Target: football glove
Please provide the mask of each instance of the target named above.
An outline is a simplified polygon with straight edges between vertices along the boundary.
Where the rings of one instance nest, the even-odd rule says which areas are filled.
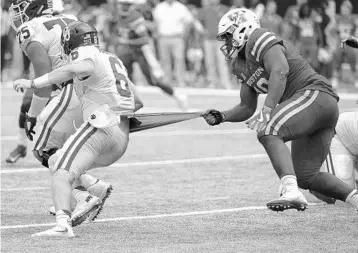
[[[36,134],[34,130],[34,128],[36,125],[37,120],[36,117],[33,117],[26,113],[25,118],[25,132],[27,136],[30,141],[33,141],[33,135]]]
[[[247,127],[258,132],[264,129],[269,121],[272,109],[266,106],[264,106],[262,110],[247,121],[246,120]]]
[[[203,117],[209,125],[214,126],[224,122],[226,119],[225,115],[221,112],[217,110],[213,109],[209,109],[204,113]]]
[[[355,36],[350,36],[350,37],[346,39],[341,41],[341,46],[343,49],[346,45],[351,47],[354,48],[358,48],[358,38],[353,37]]]

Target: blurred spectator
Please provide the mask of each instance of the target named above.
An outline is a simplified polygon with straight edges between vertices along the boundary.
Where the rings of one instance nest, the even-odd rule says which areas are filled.
[[[5,1],[2,1],[1,4],[0,14],[1,20],[1,77],[2,79],[2,74],[5,64],[5,54],[8,50],[8,48],[9,42],[10,42],[8,37],[11,25],[10,27],[10,24],[9,19],[8,10],[5,5]]]
[[[261,19],[260,22],[262,27],[267,29],[273,32],[279,36],[283,35],[282,34],[282,19],[277,13],[277,4],[275,0],[268,0],[264,14]]]
[[[299,11],[302,5],[307,3],[307,0],[296,0],[296,5],[290,6],[287,10],[284,17],[284,22],[285,26],[283,32],[283,37],[288,40],[294,43],[295,45],[296,37],[295,39],[296,32],[295,34],[295,29],[297,26],[299,18]]]
[[[191,25],[190,28],[186,34],[185,43],[186,60],[188,73],[188,80],[191,87],[198,87],[203,85],[202,75],[204,54],[203,47],[203,38],[202,34],[196,29],[194,25]],[[198,11],[195,5],[188,5],[188,7],[193,14],[196,19],[198,18]]]
[[[254,11],[256,15],[259,18],[257,19],[261,19],[264,13],[265,9],[264,3],[263,5],[260,1],[261,0],[250,0],[250,3],[249,8]]]
[[[318,69],[318,63],[317,59],[319,44],[318,46],[318,42],[322,41],[321,34],[320,25],[322,21],[322,17],[318,13],[313,10],[309,4],[306,3],[300,6],[299,13],[299,18],[295,26],[293,27],[296,31],[296,45],[298,46],[301,56],[307,60],[314,69]]]
[[[233,0],[233,4],[231,9],[238,8],[245,8],[244,0]],[[206,0],[201,0],[204,1]]]
[[[216,40],[217,31],[217,27],[220,19],[229,9],[219,4],[219,0],[202,0],[203,8],[199,12],[199,19],[203,25],[205,30],[204,49],[204,53],[205,65],[207,76],[209,82],[209,86],[221,86],[227,88],[231,88],[231,84],[228,66],[224,56],[220,49],[223,43]]]
[[[171,66],[172,56],[174,63],[174,69],[176,80],[181,87],[185,87],[185,61],[184,63],[185,52],[184,37],[189,25],[193,22],[197,28],[200,29],[193,16],[186,6],[176,0],[166,0],[158,4],[153,11],[153,16],[157,26],[158,41],[159,53],[166,76],[171,80],[172,74]]]
[[[337,15],[336,19],[337,25],[337,31],[339,36],[339,40],[342,40],[350,36],[355,34],[356,27],[355,26],[355,21],[352,15],[352,5],[350,1],[346,0],[341,3],[340,9],[340,15]],[[342,64],[346,61],[348,62],[352,73],[351,78],[347,79],[349,83],[355,83],[355,85],[358,89],[358,82],[354,80],[356,80],[357,76],[356,65],[357,63],[356,50],[350,47],[343,49],[339,47],[339,43],[337,43],[337,47],[335,59],[336,59],[336,68],[338,76],[338,84],[342,79]]]

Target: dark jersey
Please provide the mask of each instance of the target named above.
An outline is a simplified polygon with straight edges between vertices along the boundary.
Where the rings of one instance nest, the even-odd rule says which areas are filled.
[[[113,33],[122,38],[129,41],[139,39],[143,39],[144,43],[140,45],[136,45],[140,47],[147,42],[144,42],[150,39],[149,38],[148,31],[145,25],[145,20],[141,12],[134,10],[135,11],[131,11],[129,14],[121,15],[123,14],[118,14],[118,15],[114,21],[110,24],[112,33],[113,35]]]
[[[338,98],[337,94],[333,91],[332,87],[328,84],[328,80],[314,71],[307,61],[300,56],[296,48],[290,43],[278,37],[273,33],[263,28],[258,28],[250,35],[245,48],[246,64],[242,64],[239,59],[236,59],[233,64],[233,73],[245,84],[255,89],[258,94],[266,94],[268,91],[268,85],[269,75],[265,70],[263,59],[266,52],[274,45],[282,45],[286,50],[285,54],[288,62],[289,68],[285,90],[279,103],[291,97],[296,92],[300,90],[319,90],[328,93],[337,98]]]

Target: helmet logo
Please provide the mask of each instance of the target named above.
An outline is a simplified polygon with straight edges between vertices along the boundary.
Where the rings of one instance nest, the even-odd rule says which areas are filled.
[[[247,18],[245,17],[245,13],[233,12],[235,13],[230,14],[228,17],[229,20],[234,22],[237,23],[242,23],[247,21]]]
[[[64,31],[63,32],[64,37],[64,41],[69,41],[70,39],[70,29],[69,31],[68,27],[65,27]]]

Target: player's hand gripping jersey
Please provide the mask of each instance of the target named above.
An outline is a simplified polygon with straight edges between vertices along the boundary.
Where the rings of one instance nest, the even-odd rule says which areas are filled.
[[[114,111],[133,111],[135,107],[134,101],[134,97],[129,87],[127,73],[121,61],[114,55],[104,51],[95,46],[84,46],[78,48],[71,52],[70,57],[70,61],[75,64],[80,64],[84,60],[90,62],[94,67],[94,71],[92,75],[79,77],[74,78],[74,85],[76,93],[81,103],[83,114],[83,118],[86,119],[100,106],[107,105]]]
[[[278,44],[284,46],[286,56],[289,66],[289,70],[285,90],[279,103],[291,97],[296,92],[300,90],[319,90],[330,94],[334,96],[338,99],[338,97],[330,85],[326,84],[329,82],[324,77],[315,72],[305,59],[301,57],[294,46],[290,43],[278,37],[273,33],[263,28],[258,28],[252,32],[246,45],[245,52],[247,65],[244,65],[236,58],[233,63],[233,73],[245,84],[255,89],[258,94],[266,94],[268,91],[268,84],[269,76],[264,69],[263,57],[268,50],[273,46]]]
[[[56,16],[49,15],[35,18],[29,21],[22,24],[19,28],[16,35],[19,45],[26,55],[27,53],[27,46],[32,42],[36,41],[42,44],[50,59],[53,70],[65,64],[67,59],[64,56],[60,42],[62,30],[65,27],[70,23],[74,22],[76,17],[69,17],[60,15]]]

